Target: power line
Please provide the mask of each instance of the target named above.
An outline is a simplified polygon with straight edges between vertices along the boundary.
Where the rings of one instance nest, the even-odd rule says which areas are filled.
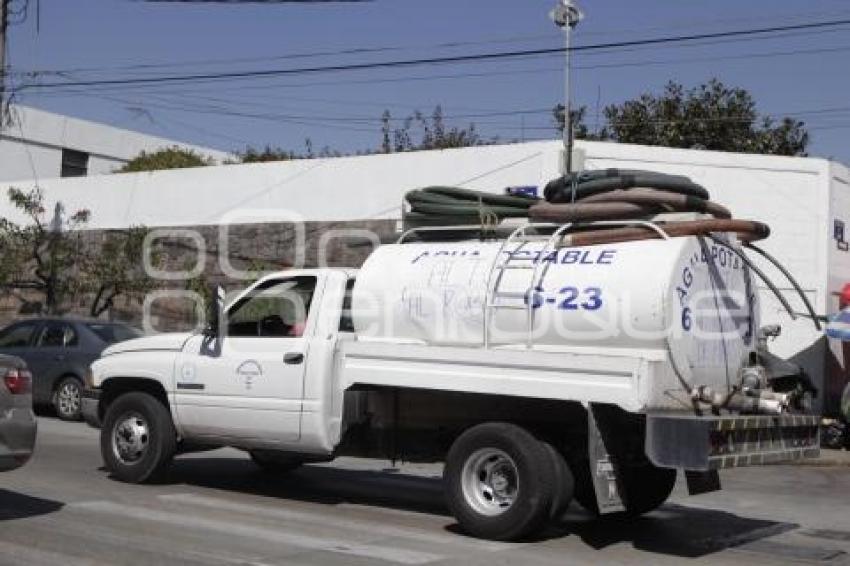
[[[72,81],[59,83],[23,84],[17,89],[59,89],[86,86],[159,84],[168,83],[279,76],[286,76],[332,72],[374,69],[401,68],[427,65],[502,60],[553,54],[567,52],[567,47],[513,51],[444,57],[439,57],[327,66],[198,74],[190,75]],[[647,45],[653,45],[686,42],[707,39],[719,39],[758,35],[797,30],[827,29],[850,25],[850,19],[830,21],[699,34],[662,37],[637,40],[580,45],[569,48],[570,51],[579,52]]]

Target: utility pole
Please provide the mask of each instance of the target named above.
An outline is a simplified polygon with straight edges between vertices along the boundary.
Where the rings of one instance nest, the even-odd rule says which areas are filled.
[[[6,48],[9,10],[8,11],[9,4],[11,0],[0,0],[0,129],[5,124],[6,108],[5,103],[6,99],[5,95],[6,75]]]
[[[550,15],[557,26],[563,29],[565,37],[565,70],[564,93],[564,118],[563,139],[565,155],[564,160],[564,174],[572,173],[573,131],[571,116],[571,88],[570,84],[571,66],[571,33],[574,27],[583,19],[583,15],[572,0],[558,0],[558,3]]]

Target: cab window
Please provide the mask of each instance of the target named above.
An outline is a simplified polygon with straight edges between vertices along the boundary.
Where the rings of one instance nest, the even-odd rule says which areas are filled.
[[[29,346],[37,325],[33,322],[24,322],[9,327],[0,332],[0,348],[24,348]]]
[[[77,334],[71,325],[64,323],[49,322],[44,326],[39,335],[37,343],[37,347],[49,347],[60,348],[77,346],[79,342]]]
[[[340,332],[355,332],[352,314],[352,296],[355,280],[353,279],[349,279],[346,285],[345,294],[343,300],[342,308],[339,327]]]
[[[304,333],[316,284],[316,277],[296,277],[292,278],[266,281],[240,300],[229,310],[227,328],[229,337],[300,337]]]

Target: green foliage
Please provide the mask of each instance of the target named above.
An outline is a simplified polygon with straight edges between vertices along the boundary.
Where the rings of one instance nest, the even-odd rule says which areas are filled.
[[[487,143],[481,138],[473,124],[463,128],[455,127],[449,128],[445,123],[442,108],[438,105],[430,116],[426,116],[421,111],[417,111],[403,121],[402,127],[396,129],[392,125],[392,118],[389,111],[385,111],[382,117],[382,132],[381,151],[385,153],[455,148],[483,145]]]
[[[99,241],[93,241],[91,234],[84,231],[91,215],[88,210],[79,210],[67,217],[61,204],[57,204],[49,215],[44,205],[44,193],[38,188],[26,191],[11,187],[8,194],[11,202],[28,221],[23,226],[4,218],[0,220],[0,243],[4,252],[0,256],[0,292],[18,298],[23,312],[45,314],[60,314],[86,296],[94,296],[89,307],[89,315],[98,316],[111,307],[117,296],[132,296],[148,289],[153,283],[142,268],[142,249],[147,230],[140,227],[101,233]]]
[[[192,150],[181,148],[177,146],[174,146],[149,153],[144,151],[116,171],[122,173],[198,167],[213,165],[212,158],[201,155]]]
[[[241,163],[258,163],[278,161],[287,161],[301,158],[302,157],[292,151],[279,148],[273,148],[268,145],[263,149],[259,150],[249,146],[242,152],[238,154]]]
[[[667,84],[660,95],[647,93],[618,105],[610,105],[604,109],[606,124],[594,137],[618,142],[683,148],[799,156],[805,156],[809,137],[802,122],[786,117],[777,123],[770,117],[759,117],[753,96],[745,89],[728,87],[715,78],[707,83],[687,90],[682,85],[672,81]]]
[[[579,139],[588,139],[592,138],[588,128],[585,123],[586,107],[583,106],[577,109],[571,109],[570,112],[572,129],[574,138]],[[562,133],[564,129],[564,113],[565,105],[559,104],[553,109],[553,116],[557,130]]]

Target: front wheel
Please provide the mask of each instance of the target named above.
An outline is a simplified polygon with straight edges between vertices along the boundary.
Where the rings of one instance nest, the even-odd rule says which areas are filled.
[[[156,398],[146,393],[135,392],[125,394],[116,399],[107,409],[101,432],[100,444],[102,456],[107,468],[116,479],[131,483],[143,483],[153,481],[159,478],[173,458],[176,451],[176,434],[169,410]]]
[[[546,447],[523,428],[507,423],[487,423],[472,427],[457,438],[448,453],[443,476],[448,506],[463,530],[474,536],[494,540],[517,540],[538,530],[549,519],[554,493],[554,476],[551,456]]]
[[[82,382],[77,378],[73,376],[67,376],[62,378],[56,387],[54,394],[53,403],[55,411],[59,419],[67,421],[79,421],[82,417],[81,411],[82,389],[83,389]]]

